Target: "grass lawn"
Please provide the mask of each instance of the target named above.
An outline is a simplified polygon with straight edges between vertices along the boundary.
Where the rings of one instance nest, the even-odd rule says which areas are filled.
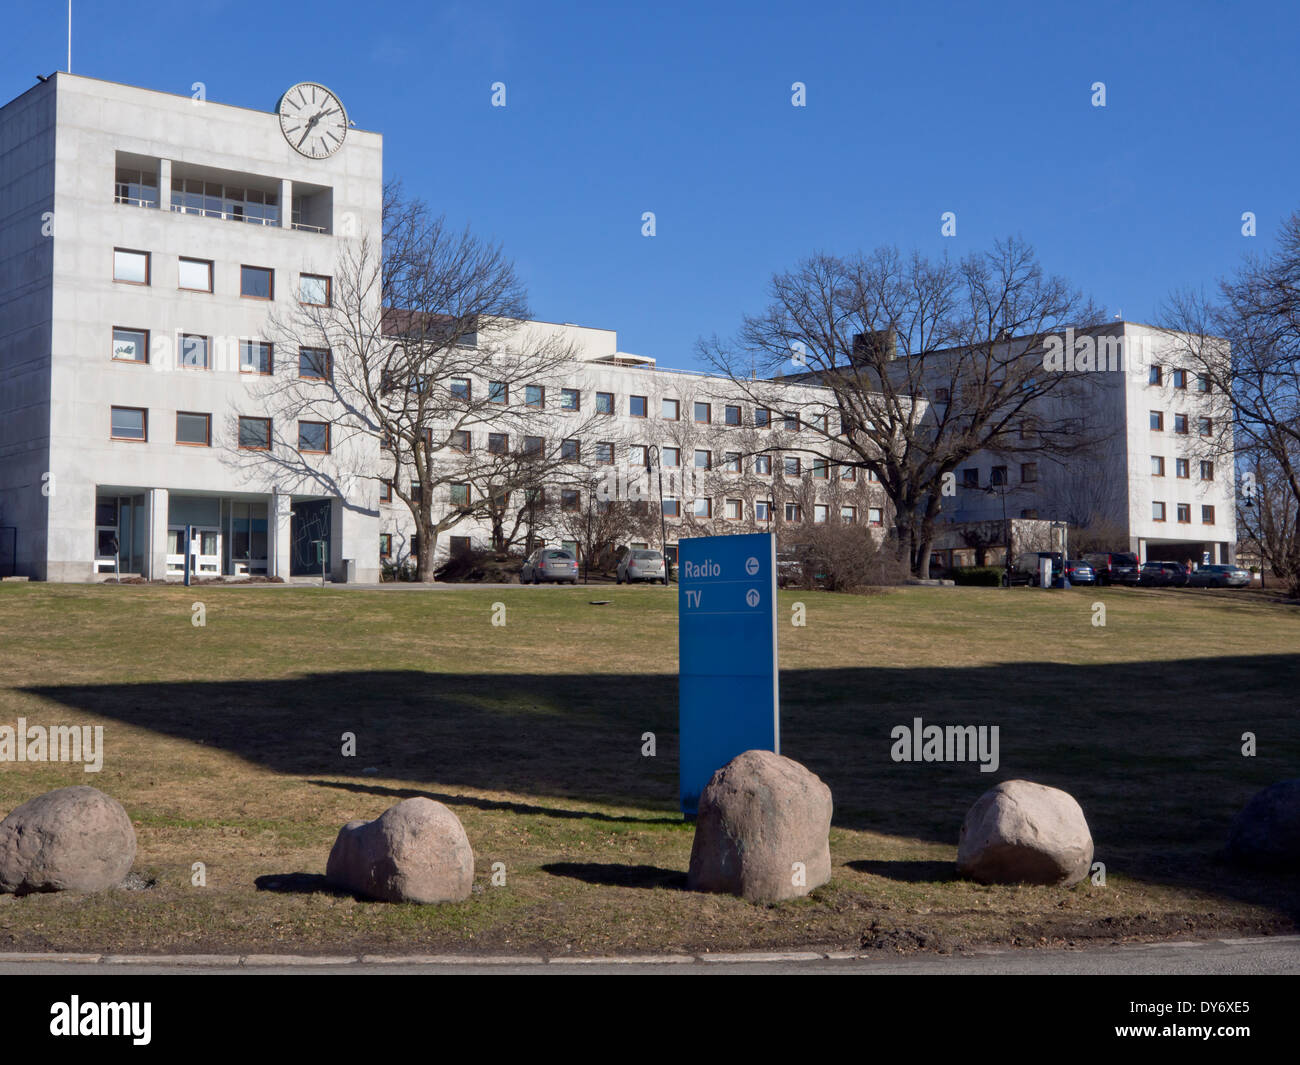
[[[349,591],[306,587],[181,588],[3,584],[0,588],[0,724],[103,724],[106,754],[98,775],[68,764],[0,764],[0,813],[54,787],[90,783],[123,802],[139,835],[135,869],[154,886],[92,895],[0,896],[0,951],[227,952],[541,952],[549,955],[817,946],[949,949],[988,943],[1030,945],[1296,930],[1300,899],[1296,877],[1238,871],[1217,858],[1232,816],[1259,787],[1300,774],[1300,609],[1249,593],[1132,589],[1056,591],[918,587],[865,597],[782,591],[782,611],[806,603],[806,627],[781,626],[782,751],[820,774],[834,793],[833,880],[804,899],[768,907],[683,890],[693,831],[677,813],[676,590],[614,587]],[[477,858],[476,894],[466,903],[429,907],[366,902],[328,888],[321,877],[338,827],[417,794],[446,802],[463,821]],[[1067,789],[1084,807],[1107,882],[1062,889],[981,886],[954,878],[956,838],[966,808],[996,781],[1020,777]],[[1000,726],[1000,766],[893,763],[889,730],[916,717],[928,723]],[[657,734],[657,757],[640,756],[644,732]],[[1241,735],[1258,736],[1258,756],[1243,758]],[[342,733],[356,733],[356,757],[342,757]],[[207,886],[191,886],[192,863],[205,863]],[[506,604],[506,626],[491,625],[494,602]],[[506,886],[490,884],[495,862],[505,863]],[[194,602],[206,605],[206,626],[191,624]],[[1106,604],[1106,626],[1092,625],[1095,601]]]

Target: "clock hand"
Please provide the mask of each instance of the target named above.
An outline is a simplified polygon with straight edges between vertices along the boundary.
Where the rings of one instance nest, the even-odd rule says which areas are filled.
[[[298,143],[298,147],[301,147],[319,119],[319,115],[313,117],[308,123],[307,127]]]

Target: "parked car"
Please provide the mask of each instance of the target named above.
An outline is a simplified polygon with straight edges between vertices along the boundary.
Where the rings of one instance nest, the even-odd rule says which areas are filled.
[[[1096,573],[1090,564],[1082,560],[1067,560],[1065,564],[1065,574],[1071,584],[1088,586],[1096,583]]]
[[[637,581],[650,581],[667,583],[663,556],[659,550],[639,549],[629,549],[620,560],[616,568],[616,583],[633,583]]]
[[[1251,584],[1252,579],[1249,571],[1236,565],[1208,564],[1193,570],[1187,580],[1188,586],[1199,587],[1245,587]]]
[[[524,563],[520,572],[520,584],[531,583],[535,585],[545,582],[565,582],[576,585],[578,581],[578,563],[573,554],[566,549],[556,548],[539,548],[532,553]]]
[[[1097,583],[1104,585],[1115,584],[1137,584],[1140,580],[1140,564],[1136,554],[1125,552],[1102,553],[1085,553],[1083,560],[1093,567]]]
[[[1170,561],[1150,561],[1143,564],[1140,571],[1139,584],[1143,586],[1185,586],[1188,582],[1188,569],[1184,564]]]

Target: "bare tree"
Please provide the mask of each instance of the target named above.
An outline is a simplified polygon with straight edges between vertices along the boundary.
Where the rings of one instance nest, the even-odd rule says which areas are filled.
[[[283,411],[305,418],[314,411],[343,409],[348,413],[334,432],[370,438],[370,448],[357,448],[358,476],[387,481],[393,497],[407,506],[417,532],[416,580],[433,581],[433,558],[439,535],[476,515],[475,500],[500,498],[538,483],[560,461],[557,442],[546,439],[556,426],[558,384],[575,353],[554,335],[529,329],[526,293],[503,249],[432,216],[425,205],[391,184],[385,188],[382,252],[369,237],[344,242],[333,272],[330,299],[273,316],[269,328],[276,343],[320,364],[311,374],[285,378],[272,385]],[[503,453],[481,439],[489,430],[510,440]]]
[[[891,247],[849,257],[816,254],[771,280],[767,311],[745,319],[736,339],[724,342],[716,338],[700,343],[701,356],[760,404],[772,378],[813,380],[831,390],[830,417],[811,419],[793,446],[831,461],[847,461],[875,473],[891,502],[896,552],[919,576],[927,576],[934,528],[957,465],[981,450],[1065,455],[1096,443],[1082,416],[1084,387],[1077,374],[1044,370],[1043,352],[1048,341],[1069,326],[1086,330],[1100,321],[1100,315],[1059,277],[1045,275],[1028,245],[1012,238],[958,262],[904,256]],[[1032,418],[1033,438],[1022,438],[1022,423]]]
[[[1300,213],[1295,213],[1283,224],[1276,247],[1267,255],[1249,257],[1233,275],[1219,282],[1217,296],[1185,291],[1171,295],[1164,310],[1165,325],[1184,362],[1195,367],[1224,431],[1212,433],[1205,444],[1225,459],[1239,459],[1241,491],[1236,512],[1246,537],[1256,543],[1265,565],[1286,582],[1292,595],[1300,595],[1300,544],[1295,533],[1295,516],[1300,507]]]

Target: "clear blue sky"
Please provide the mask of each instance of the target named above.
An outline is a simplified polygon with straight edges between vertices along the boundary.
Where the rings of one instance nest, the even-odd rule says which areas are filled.
[[[1210,285],[1250,250],[1268,248],[1279,221],[1300,206],[1300,15],[1295,4],[971,3],[894,5],[906,13],[880,12],[880,4],[751,3],[623,5],[610,3],[242,2],[210,0],[194,8],[152,8],[79,0],[74,5],[73,72],[187,95],[202,80],[211,100],[272,110],[282,90],[298,80],[317,80],[337,90],[357,125],[385,134],[385,169],[455,222],[500,240],[517,262],[538,318],[618,329],[621,350],[653,356],[666,366],[692,367],[697,337],[734,331],[743,313],[763,308],[767,278],[814,250],[846,251],[886,244],[957,256],[1014,233],[1033,243],[1048,268],[1064,274],[1111,313],[1148,321],[1172,287]],[[0,98],[10,99],[65,63],[65,10],[61,0],[7,4],[0,33]],[[1259,236],[1249,240],[1240,233],[1242,211],[1256,212]],[[940,215],[957,212],[957,236],[940,237]],[[507,107],[492,108],[490,85],[506,83]],[[807,107],[791,107],[791,84],[807,85]],[[1094,81],[1106,83],[1107,107],[1090,106]],[[657,236],[641,236],[643,211],[657,214]]]

